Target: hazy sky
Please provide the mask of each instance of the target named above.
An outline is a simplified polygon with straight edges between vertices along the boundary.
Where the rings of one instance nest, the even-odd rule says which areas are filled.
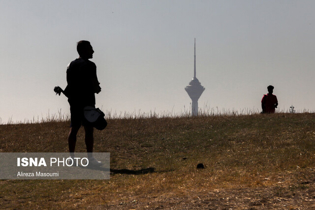
[[[52,1],[30,0],[26,1],[2,0],[0,4],[1,45],[0,56],[1,65],[0,86],[0,117],[3,123],[10,119],[17,122],[45,117],[49,114],[56,114],[60,110],[65,115],[69,114],[69,106],[65,96],[56,96],[53,91],[54,86],[58,85],[64,88],[66,84],[66,66],[77,57],[76,46],[77,41],[85,39],[90,41],[95,51],[92,61],[96,63],[98,76],[103,91],[96,96],[97,106],[106,112],[117,113],[128,113],[151,112],[174,114],[190,110],[191,101],[184,89],[193,77],[193,57],[194,37],[197,41],[197,78],[206,89],[199,99],[199,108],[206,110],[212,109],[227,110],[259,110],[262,96],[267,92],[266,87],[271,84],[275,86],[274,94],[279,98],[279,109],[286,110],[293,104],[297,110],[315,111],[314,81],[315,53],[315,1],[311,0],[219,0],[110,0],[89,1],[77,0],[56,0]]]

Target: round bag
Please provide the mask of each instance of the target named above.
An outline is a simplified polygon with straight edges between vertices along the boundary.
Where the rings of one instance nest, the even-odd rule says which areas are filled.
[[[84,116],[87,121],[94,127],[99,130],[102,130],[106,128],[107,124],[107,122],[104,117],[105,117],[105,115],[99,108],[95,108],[91,106],[86,106],[84,109]]]

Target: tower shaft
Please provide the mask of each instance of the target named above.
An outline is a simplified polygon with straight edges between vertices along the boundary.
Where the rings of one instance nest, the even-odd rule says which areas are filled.
[[[197,116],[198,114],[198,100],[192,100],[192,116]]]

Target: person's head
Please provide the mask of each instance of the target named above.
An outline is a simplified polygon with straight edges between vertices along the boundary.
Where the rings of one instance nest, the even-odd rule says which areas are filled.
[[[271,85],[270,85],[266,88],[268,89],[268,93],[270,94],[274,93],[273,92],[274,87]]]
[[[81,58],[88,59],[92,58],[93,56],[94,51],[89,41],[83,40],[82,40],[77,43],[77,48],[78,54],[79,54]]]

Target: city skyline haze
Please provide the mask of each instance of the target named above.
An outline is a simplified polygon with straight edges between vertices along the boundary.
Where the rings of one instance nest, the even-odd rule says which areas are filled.
[[[80,40],[89,40],[95,52],[91,60],[96,64],[98,78],[103,92],[96,94],[96,105],[106,113],[121,115],[125,113],[153,112],[176,115],[191,111],[191,101],[184,89],[193,77],[194,61],[193,42],[195,37],[198,43],[196,67],[198,72],[197,77],[206,89],[199,100],[199,108],[203,110],[236,111],[248,110],[257,112],[261,111],[261,98],[267,91],[267,86],[272,84],[279,103],[277,111],[288,111],[292,104],[297,112],[305,110],[313,112],[315,107],[314,84],[315,22],[315,2],[310,0],[251,1],[247,0],[227,1],[158,0],[146,1],[142,0],[124,1],[97,0],[93,1],[74,0],[64,1],[58,0],[45,2],[37,0],[23,1],[13,1],[5,0],[0,2],[1,43],[0,112],[0,123],[32,121],[56,114],[69,115],[69,106],[66,98],[57,96],[52,92],[55,86],[66,87],[66,71],[68,63],[77,58],[76,43]]]

